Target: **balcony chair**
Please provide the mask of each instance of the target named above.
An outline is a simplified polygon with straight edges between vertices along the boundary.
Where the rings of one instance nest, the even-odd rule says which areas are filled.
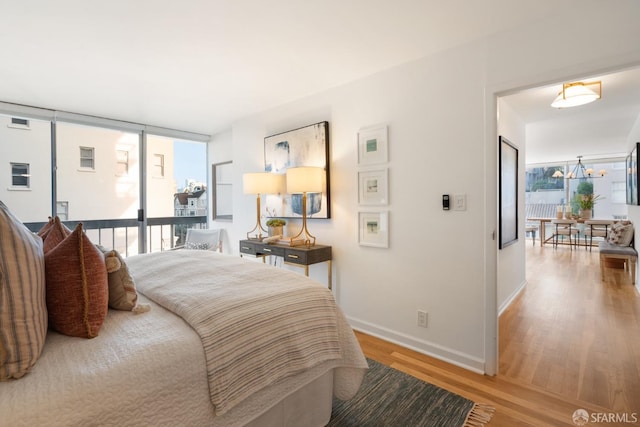
[[[188,229],[187,232],[184,246],[177,247],[176,249],[184,248],[185,249],[210,250],[222,253],[222,235],[223,229]]]
[[[554,244],[554,248],[557,248],[559,236],[562,236],[564,242],[564,236],[569,236],[569,245],[572,250],[573,248],[573,244],[577,246],[579,230],[577,226],[577,220],[559,219],[555,219],[551,221],[554,227],[554,233],[553,238]]]

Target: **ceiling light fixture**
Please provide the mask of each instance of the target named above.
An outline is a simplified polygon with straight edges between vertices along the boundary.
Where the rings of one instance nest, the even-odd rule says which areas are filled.
[[[567,174],[565,178],[568,179],[581,179],[596,178],[600,178],[604,177],[607,173],[605,169],[600,169],[596,175],[594,169],[590,168],[585,168],[581,160],[582,156],[577,156],[578,162],[572,171]],[[552,176],[554,178],[559,178],[565,176],[561,171],[557,170]]]
[[[565,83],[555,100],[552,102],[551,106],[555,108],[565,108],[583,105],[594,101],[601,98],[602,86],[602,82],[600,81],[586,83],[582,82]]]

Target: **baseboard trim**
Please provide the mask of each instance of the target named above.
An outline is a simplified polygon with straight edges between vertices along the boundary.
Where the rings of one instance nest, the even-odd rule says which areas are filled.
[[[384,340],[452,364],[479,374],[485,374],[484,365],[484,360],[440,345],[423,340],[364,321],[350,317],[346,317],[354,330],[365,333]]]
[[[518,287],[517,289],[513,291],[511,295],[500,305],[498,312],[498,317],[500,317],[503,313],[519,295],[525,288],[528,283],[525,279]]]

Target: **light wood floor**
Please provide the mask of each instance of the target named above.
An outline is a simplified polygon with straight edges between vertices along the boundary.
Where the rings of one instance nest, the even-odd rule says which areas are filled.
[[[605,282],[600,282],[599,257],[597,249],[590,253],[583,248],[572,251],[567,247],[533,247],[529,241],[527,248],[527,287],[500,318],[500,373],[495,377],[479,375],[424,355],[361,333],[357,335],[366,356],[475,401],[492,405],[496,411],[489,426],[575,426],[572,420],[573,412],[581,408],[587,410],[591,416],[613,416],[626,416],[628,421],[638,420],[630,423],[613,422],[590,423],[586,426],[640,426],[640,296],[623,269],[607,269],[609,276]]]

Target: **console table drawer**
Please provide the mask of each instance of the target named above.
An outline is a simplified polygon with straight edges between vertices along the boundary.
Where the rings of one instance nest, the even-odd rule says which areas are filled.
[[[285,253],[285,248],[274,246],[268,245],[264,245],[259,249],[257,250],[259,254],[261,254],[279,256],[283,257]]]
[[[303,247],[297,248],[295,247],[285,248],[284,261],[296,264],[307,265],[328,261],[332,259],[332,252],[330,246],[317,245],[310,248]]]
[[[243,254],[256,255],[256,246],[254,243],[247,241],[240,241],[240,253]]]

